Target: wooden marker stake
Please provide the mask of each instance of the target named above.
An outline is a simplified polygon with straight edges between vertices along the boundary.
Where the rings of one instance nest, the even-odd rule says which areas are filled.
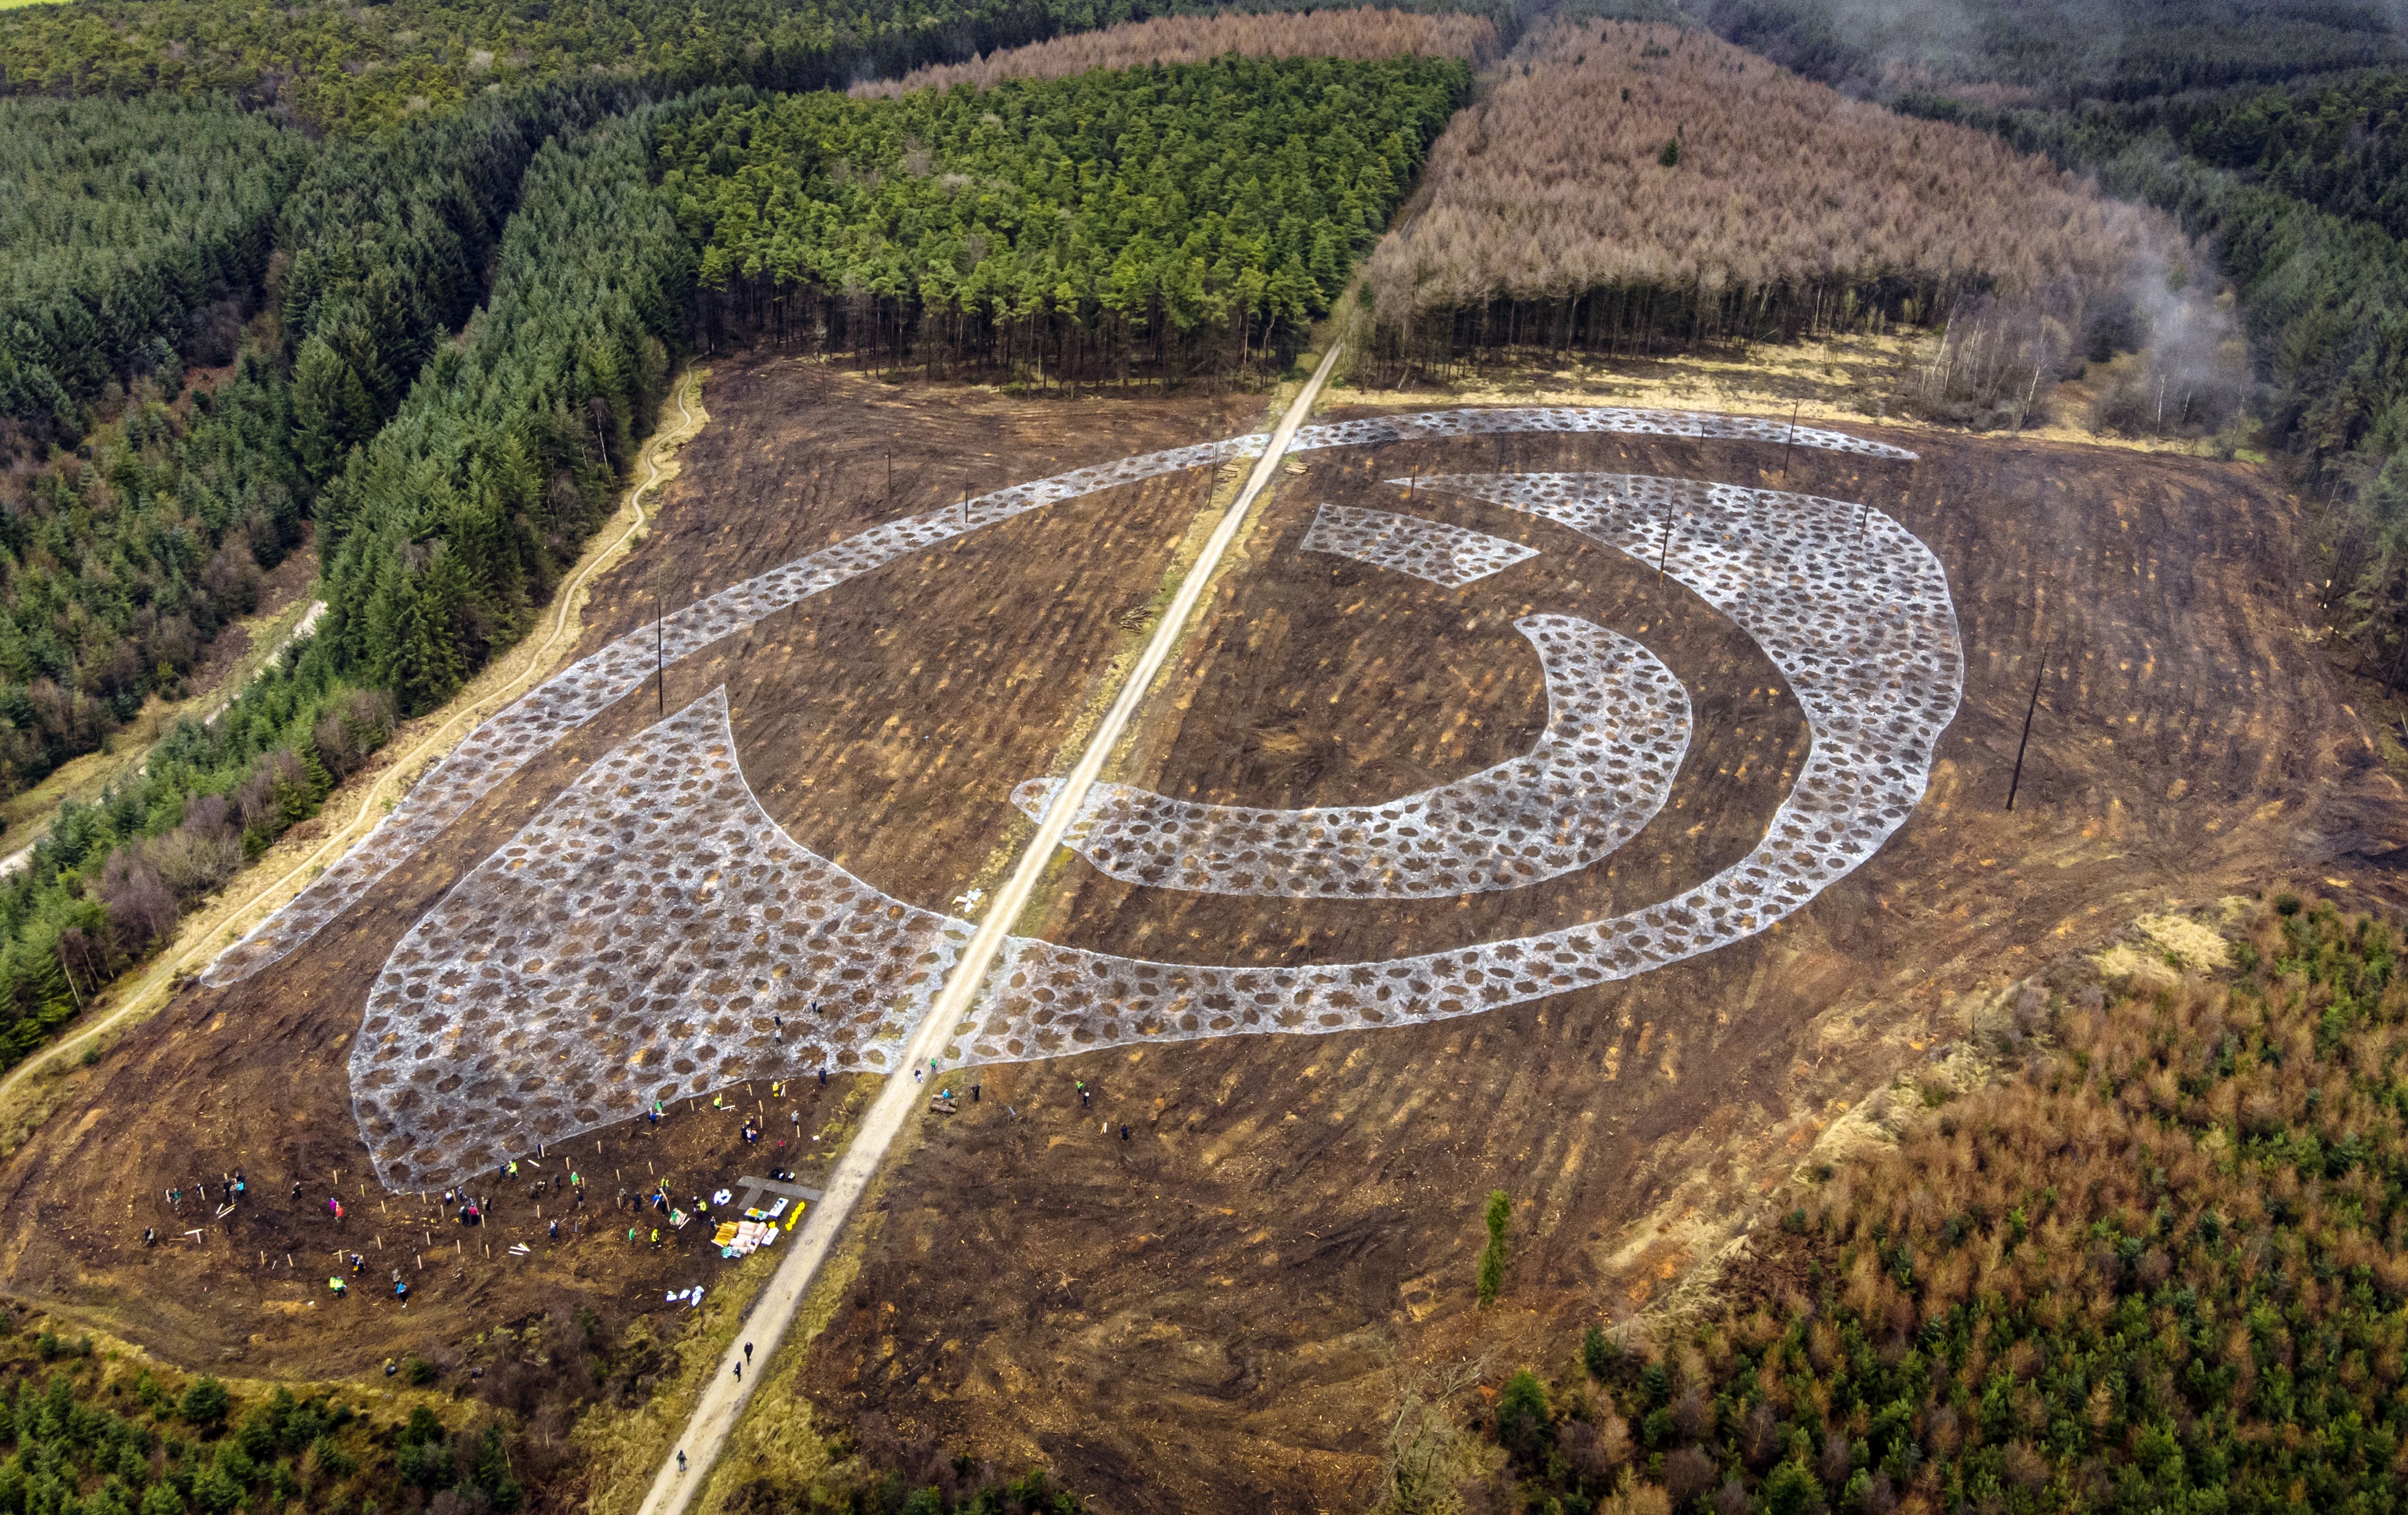
[[[2036,708],[2037,700],[2046,670],[2045,656],[2043,652],[2039,672],[2036,677],[2027,712],[2013,774],[2006,808],[2010,813],[2014,809],[2022,767]]]

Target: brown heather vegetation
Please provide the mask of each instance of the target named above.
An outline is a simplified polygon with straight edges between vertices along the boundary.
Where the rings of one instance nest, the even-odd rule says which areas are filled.
[[[1777,1515],[2090,1510],[2128,1515],[2388,1509],[2408,1460],[2408,986],[2396,972],[2397,924],[2281,894],[2244,923],[2232,945],[2233,972],[2136,988],[2113,1003],[2079,976],[2022,989],[1993,1049],[2021,1073],[1966,1097],[1927,1090],[1925,1113],[1897,1149],[1815,1169],[1806,1196],[1732,1279],[1742,1302],[1725,1319],[1627,1351],[1592,1329],[1566,1386],[1515,1375],[1487,1427],[1512,1452],[1531,1508]]]
[[[1806,80],[1703,33],[1627,22],[1559,22],[1530,43],[1490,96],[1459,114],[1431,150],[1426,210],[1385,238],[1368,263],[1384,359],[1436,366],[1460,354],[1517,346],[1652,351],[1719,340],[1768,338],[1898,322],[1940,324],[1966,301],[1994,295],[2045,299],[2064,352],[2123,307],[2135,265],[2180,264],[2183,240],[2162,214],[2116,201],[1981,132],[1901,117]]]
[[[983,90],[1009,79],[1054,79],[1098,69],[1124,69],[1150,64],[1201,63],[1230,54],[1265,59],[1320,56],[1369,61],[1409,54],[1464,58],[1483,65],[1494,61],[1499,46],[1496,26],[1485,17],[1459,14],[1416,14],[1370,7],[1326,9],[1307,13],[1239,13],[1162,17],[1000,50],[962,64],[924,65],[897,79],[856,83],[849,93],[863,98],[965,84]]]

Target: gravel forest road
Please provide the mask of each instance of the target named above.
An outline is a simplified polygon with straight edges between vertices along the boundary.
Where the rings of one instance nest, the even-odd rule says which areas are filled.
[[[982,922],[843,1155],[827,1178],[824,1196],[797,1227],[792,1248],[755,1302],[746,1325],[708,1380],[675,1450],[659,1470],[641,1508],[641,1515],[681,1515],[703,1485],[814,1279],[844,1229],[852,1208],[867,1188],[926,1089],[902,1072],[928,1062],[962,1019],[1093,784],[1201,601],[1222,557],[1240,533],[1254,504],[1276,474],[1297,431],[1310,414],[1343,347],[1335,342],[1285,411],[1240,494],[1224,515],[1009,878],[991,901]],[[747,1341],[762,1351],[751,1376],[738,1377]]]

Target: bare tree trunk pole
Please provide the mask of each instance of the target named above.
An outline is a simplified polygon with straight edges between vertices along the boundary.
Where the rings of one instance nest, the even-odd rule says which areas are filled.
[[[2019,787],[2020,774],[2036,709],[2037,700],[2046,670],[2045,652],[2043,652],[2039,672],[2036,676],[2027,711],[2006,805],[2007,811],[2012,812]]]

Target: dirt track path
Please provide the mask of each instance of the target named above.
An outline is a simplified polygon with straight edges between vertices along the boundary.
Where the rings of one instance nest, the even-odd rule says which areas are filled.
[[[205,724],[213,722],[284,650],[312,631],[327,607],[324,600],[313,600],[299,620],[257,658],[256,665],[244,673],[238,668],[235,677],[229,678],[199,719]],[[0,879],[9,877],[28,866],[35,849],[51,834],[47,824],[33,839],[0,860]],[[147,757],[136,774],[147,772]]]
[[[1177,648],[1225,553],[1245,524],[1252,507],[1276,475],[1294,435],[1309,416],[1344,346],[1335,341],[1281,418],[1268,446],[1186,576],[1103,720],[1097,724],[1013,870],[998,890],[943,989],[906,1046],[900,1069],[888,1079],[826,1182],[825,1194],[795,1234],[793,1248],[752,1307],[751,1314],[708,1380],[675,1450],[657,1473],[641,1508],[641,1515],[681,1515],[699,1491],[838,1238],[853,1206],[869,1186],[926,1087],[900,1072],[931,1062],[970,1010],[974,997],[1093,784],[1172,651]],[[737,1377],[750,1346],[763,1349],[752,1378]]]
[[[179,935],[179,947],[163,954],[123,996],[117,1008],[27,1058],[0,1080],[0,1111],[34,1074],[164,1006],[177,977],[217,952],[230,927],[239,936],[242,921],[263,918],[306,884],[313,872],[371,832],[389,808],[379,801],[397,798],[421,765],[449,749],[487,715],[551,675],[557,653],[575,641],[580,596],[597,574],[619,560],[646,524],[642,500],[666,480],[662,463],[698,428],[691,402],[698,398],[698,371],[688,370],[671,390],[681,418],[674,428],[657,428],[641,455],[645,477],[627,491],[629,523],[616,538],[589,555],[585,564],[555,594],[552,628],[540,642],[523,650],[517,667],[497,685],[468,698],[407,752],[388,763],[375,781],[361,792],[350,817],[328,833],[322,843],[284,873],[235,904],[193,919]]]

